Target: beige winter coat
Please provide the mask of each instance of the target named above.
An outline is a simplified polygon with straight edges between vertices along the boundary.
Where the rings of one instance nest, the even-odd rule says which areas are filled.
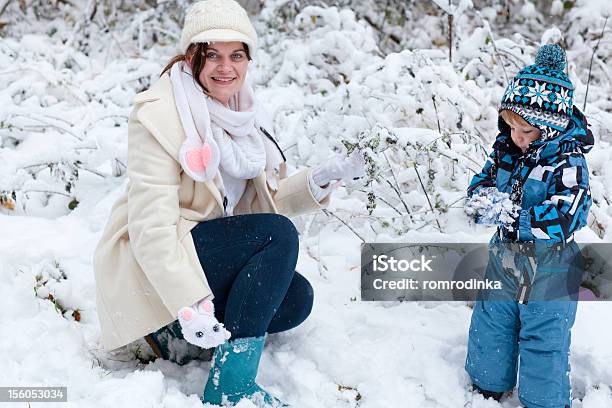
[[[128,173],[129,183],[125,192],[112,208],[109,220],[94,254],[94,270],[96,282],[97,308],[101,326],[101,340],[105,349],[111,350],[127,344],[175,320],[179,309],[212,295],[189,232],[200,222],[223,216],[222,196],[213,182],[197,183],[184,173],[178,161],[178,152],[185,136],[175,105],[170,78],[166,73],[148,90],[136,95],[128,127]],[[282,171],[276,192],[269,186],[264,173],[248,182],[245,192],[235,209],[234,214],[270,212],[293,216],[323,208],[330,198],[320,203],[315,200],[308,186],[308,171],[304,170],[284,179]]]

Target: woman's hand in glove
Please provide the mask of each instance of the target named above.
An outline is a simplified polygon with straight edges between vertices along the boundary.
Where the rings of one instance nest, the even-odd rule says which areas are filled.
[[[340,154],[337,154],[315,167],[312,172],[312,176],[315,183],[323,188],[332,181],[341,180],[348,181],[363,177],[365,176],[365,161],[362,151],[356,150],[348,156]]]
[[[211,300],[203,300],[190,307],[184,307],[179,310],[178,319],[182,329],[183,337],[190,343],[203,348],[213,348],[223,343],[230,338],[231,333],[224,328],[223,324],[218,322],[214,315],[214,306]]]

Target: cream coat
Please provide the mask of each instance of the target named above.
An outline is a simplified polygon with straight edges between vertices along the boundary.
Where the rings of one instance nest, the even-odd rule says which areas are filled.
[[[94,254],[94,270],[96,282],[97,308],[101,326],[101,341],[105,349],[110,350],[123,346],[175,320],[179,309],[212,295],[198,258],[190,232],[199,222],[221,217],[223,213],[222,196],[213,182],[197,183],[183,172],[178,160],[178,153],[185,136],[174,102],[172,87],[169,76],[165,74],[148,90],[136,95],[128,127],[128,173],[129,183],[125,192],[112,208],[109,220]],[[268,184],[264,173],[248,181],[245,192],[234,211],[234,215],[260,212],[279,213],[290,217],[322,208],[327,204],[329,197],[319,204],[313,196],[308,185],[308,169],[286,178],[282,170],[277,190],[273,190]]]

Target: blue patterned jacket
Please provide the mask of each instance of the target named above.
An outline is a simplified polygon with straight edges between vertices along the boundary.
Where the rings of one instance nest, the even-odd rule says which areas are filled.
[[[550,139],[539,139],[533,142],[524,154],[520,150],[511,140],[509,126],[499,117],[499,134],[493,146],[493,150],[480,174],[474,176],[468,189],[468,197],[482,187],[496,187],[499,191],[508,193],[513,201],[522,208],[514,224],[514,232],[502,227],[500,232],[503,237],[512,241],[535,241],[566,242],[573,237],[573,233],[586,225],[588,212],[592,201],[589,186],[589,174],[584,154],[588,153],[593,146],[594,140],[584,115],[574,106],[570,123],[565,131]]]

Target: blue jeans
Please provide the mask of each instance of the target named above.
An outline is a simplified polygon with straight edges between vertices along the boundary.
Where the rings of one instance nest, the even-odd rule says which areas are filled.
[[[200,223],[191,232],[198,256],[213,294],[216,316],[232,334],[232,339],[247,337],[258,337],[268,333],[275,333],[288,330],[297,326],[307,318],[312,308],[313,300],[313,289],[309,282],[301,275],[295,271],[299,246],[298,234],[292,222],[282,215],[265,213],[234,216],[216,219]]]
[[[275,333],[288,330],[301,324],[310,314],[313,303],[313,288],[305,278],[295,271],[299,245],[298,234],[291,220],[281,215],[266,213],[242,215],[220,218],[199,223],[191,232],[199,259],[214,297],[215,315],[232,334],[231,339],[262,336],[266,333]],[[177,320],[147,336],[147,341],[157,347],[156,353],[163,358],[173,360],[181,364],[190,360],[190,345],[176,343],[185,343]]]

